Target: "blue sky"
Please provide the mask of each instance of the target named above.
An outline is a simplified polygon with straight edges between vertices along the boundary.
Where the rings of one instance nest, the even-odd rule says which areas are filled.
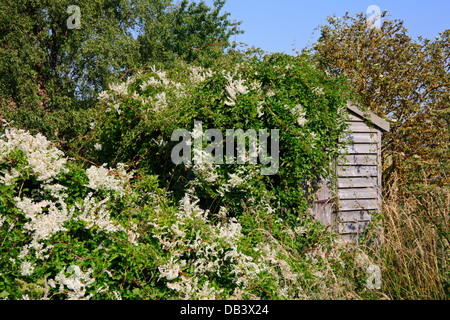
[[[318,26],[326,23],[326,18],[331,15],[342,16],[348,11],[351,15],[360,12],[366,12],[369,5],[377,5],[382,10],[388,10],[391,19],[400,19],[404,21],[404,25],[409,31],[409,35],[415,38],[421,35],[428,38],[433,39],[441,32],[450,28],[450,0],[394,0],[388,1],[374,0],[370,1],[356,0],[310,0],[306,1],[298,0],[227,0],[223,10],[229,12],[231,20],[243,21],[240,27],[245,33],[236,37],[236,42],[243,42],[251,46],[259,47],[264,50],[272,52],[285,52],[292,55],[294,46],[298,50],[313,44],[320,34],[317,30],[313,36],[314,29]],[[204,0],[207,5],[212,6],[213,0]]]

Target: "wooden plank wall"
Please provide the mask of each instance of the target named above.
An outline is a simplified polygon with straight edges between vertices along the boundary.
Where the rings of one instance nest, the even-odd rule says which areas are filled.
[[[358,233],[362,233],[371,220],[370,213],[379,208],[381,185],[381,131],[374,127],[370,127],[362,118],[349,110],[349,126],[344,137],[340,142],[347,140],[351,142],[349,145],[341,147],[341,155],[338,159],[336,165],[336,170],[338,178],[337,193],[336,223],[335,228],[338,233],[345,239],[350,240],[358,240]]]
[[[319,221],[326,226],[330,226],[333,231],[335,228],[335,217],[334,204],[332,190],[329,185],[330,181],[328,180],[324,180],[319,184],[319,188],[315,194],[316,196],[316,200],[310,209],[310,212],[315,219]]]

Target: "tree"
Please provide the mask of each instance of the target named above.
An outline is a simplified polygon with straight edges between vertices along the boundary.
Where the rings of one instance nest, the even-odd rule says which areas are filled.
[[[210,8],[202,1],[199,3],[191,3],[187,0],[183,0],[178,5],[171,7],[164,19],[158,23],[144,23],[142,27],[144,31],[138,38],[142,62],[151,61],[169,61],[175,57],[187,62],[194,62],[202,64],[204,67],[212,65],[213,61],[221,56],[226,48],[231,48],[228,40],[231,35],[242,33],[237,27],[243,22],[232,22],[228,19],[229,13],[227,12],[222,15],[219,14],[225,4],[225,0],[214,0],[214,8]],[[155,42],[155,37],[161,40]],[[167,65],[160,65],[166,69]],[[162,31],[164,36],[159,35]],[[163,55],[165,59],[160,59]]]
[[[98,0],[86,2],[67,0],[4,0],[0,5],[0,114],[24,128],[38,130],[52,138],[56,137],[55,131],[59,129],[59,137],[74,137],[89,120],[85,111],[77,111],[92,105],[98,93],[127,71],[138,68],[145,64],[164,64],[185,58],[193,61],[200,55],[189,53],[197,48],[219,42],[225,43],[230,35],[240,31],[231,28],[231,22],[227,19],[228,13],[218,14],[224,4],[224,0],[216,0],[212,9],[203,3],[188,5],[187,0],[175,5],[169,0]],[[67,9],[73,4],[79,7],[80,28],[70,28],[74,13]]]
[[[389,183],[396,174],[403,182],[414,182],[441,186],[449,184],[448,176],[450,160],[449,147],[450,136],[449,129],[450,77],[450,29],[443,32],[433,41],[419,37],[417,42],[408,36],[402,20],[384,20],[380,29],[368,27],[363,13],[350,17],[346,14],[343,18],[328,17],[328,25],[320,26],[321,36],[315,46],[315,58],[326,72],[332,75],[343,74],[348,78],[351,86],[360,99],[360,103],[391,122],[391,132],[384,135],[383,144],[384,175],[385,183]],[[387,16],[384,11],[382,17]]]

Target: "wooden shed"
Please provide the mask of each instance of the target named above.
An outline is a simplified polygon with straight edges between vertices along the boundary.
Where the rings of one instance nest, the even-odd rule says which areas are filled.
[[[382,134],[389,131],[390,127],[389,123],[369,111],[363,111],[349,101],[347,107],[348,117],[346,121],[349,125],[345,132],[345,137],[338,143],[349,142],[346,146],[342,145],[340,155],[334,164],[338,179],[337,178],[336,193],[330,185],[330,181],[322,181],[317,192],[317,198],[311,209],[311,214],[317,219],[338,233],[345,239],[351,241],[357,241],[359,235],[368,225],[374,212],[380,210],[381,200],[381,180],[382,176],[381,159],[381,144]]]

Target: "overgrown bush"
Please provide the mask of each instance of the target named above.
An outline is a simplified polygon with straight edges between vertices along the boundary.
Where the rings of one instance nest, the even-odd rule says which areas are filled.
[[[67,157],[40,134],[34,135],[8,126],[0,139],[2,192],[0,198],[1,217],[0,238],[2,242],[0,266],[0,293],[2,298],[13,299],[256,299],[334,298],[347,297],[353,288],[351,279],[354,261],[351,248],[338,240],[310,217],[299,217],[294,221],[285,221],[262,207],[247,207],[238,218],[230,216],[227,207],[221,206],[216,214],[199,207],[195,179],[178,204],[173,201],[170,192],[159,187],[157,177],[148,175],[135,179],[134,172],[127,171],[127,167],[119,162],[116,169],[92,165],[86,169]],[[303,245],[310,240],[314,240],[310,246]]]
[[[330,174],[331,163],[337,154],[337,141],[344,128],[344,112],[348,93],[344,79],[337,78],[330,80],[311,63],[308,55],[294,57],[282,54],[250,56],[237,64],[221,65],[206,69],[189,65],[181,65],[174,70],[162,71],[155,68],[139,72],[126,80],[110,85],[110,89],[100,94],[100,109],[89,136],[79,144],[77,150],[83,150],[86,158],[95,163],[125,163],[140,172],[158,175],[161,186],[168,187],[180,199],[193,177],[197,177],[199,182],[196,187],[202,206],[216,213],[220,206],[225,205],[234,216],[242,212],[241,200],[252,206],[260,203],[269,210],[277,210],[280,215],[297,215],[308,208],[317,181]],[[248,164],[249,154],[246,165],[236,165],[211,163],[205,161],[191,165],[174,165],[171,160],[171,152],[178,141],[171,141],[171,134],[178,129],[186,129],[198,136],[210,129],[219,129],[225,138],[226,129],[261,130],[279,129],[279,164],[272,175],[261,175],[262,163]],[[194,121],[201,121],[201,131],[194,128]],[[204,152],[192,156],[205,159],[208,155]],[[205,148],[208,144],[203,137],[201,146]],[[226,196],[222,195],[225,189],[233,192]]]
[[[111,85],[111,90],[101,94],[102,105],[91,133],[67,156],[43,136],[14,128],[5,122],[5,130],[0,139],[1,216],[0,221],[1,258],[0,293],[4,299],[271,299],[357,298],[362,295],[379,296],[377,291],[366,290],[364,282],[368,276],[366,266],[368,259],[356,259],[356,248],[339,240],[306,212],[308,197],[314,186],[305,183],[326,175],[326,168],[336,151],[335,141],[343,128],[341,113],[346,90],[342,80],[329,81],[309,63],[307,57],[294,58],[282,54],[244,61],[226,71],[183,66],[166,73],[155,69],[137,74],[121,83]],[[171,132],[179,127],[193,131],[193,120],[202,120],[203,129],[212,128],[280,128],[280,162],[275,175],[260,175],[261,164],[220,165],[202,162],[177,167],[170,162]]]

